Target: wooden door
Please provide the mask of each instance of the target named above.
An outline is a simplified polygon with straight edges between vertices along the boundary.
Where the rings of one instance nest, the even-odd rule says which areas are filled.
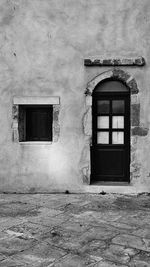
[[[126,91],[123,84],[123,90],[121,91],[115,89],[114,93],[111,89],[106,91],[100,90],[93,92],[93,110],[92,114],[93,118],[93,137],[91,151],[91,182],[102,181],[125,182],[129,182],[130,151],[130,95],[127,89]],[[112,85],[118,86],[118,82],[107,82],[107,88]]]

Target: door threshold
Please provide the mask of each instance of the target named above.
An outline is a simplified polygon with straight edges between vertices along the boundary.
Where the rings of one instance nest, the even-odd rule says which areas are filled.
[[[111,182],[97,181],[93,182],[89,185],[95,186],[93,185],[98,186],[99,185],[100,186],[104,185],[105,186],[128,186],[131,184],[128,182],[113,182],[115,181]]]

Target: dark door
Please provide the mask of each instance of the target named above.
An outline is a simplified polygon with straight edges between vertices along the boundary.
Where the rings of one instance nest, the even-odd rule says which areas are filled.
[[[130,154],[130,95],[126,87],[118,82],[110,81],[112,82],[107,82],[107,86],[101,86],[109,89],[101,90],[100,86],[93,94],[93,110],[92,114],[93,122],[93,137],[91,151],[91,182],[102,181],[129,182],[129,176]],[[114,89],[114,85],[117,86],[121,86],[122,90],[115,88]],[[114,91],[112,91],[112,87],[113,87]],[[109,87],[110,85],[111,89]]]

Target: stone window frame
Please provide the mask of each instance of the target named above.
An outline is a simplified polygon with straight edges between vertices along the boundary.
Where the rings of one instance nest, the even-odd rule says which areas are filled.
[[[119,68],[114,68],[114,69],[106,71],[100,74],[95,77],[89,82],[88,82],[85,94],[86,111],[85,111],[83,119],[83,131],[85,136],[88,141],[88,150],[87,147],[87,141],[84,150],[86,150],[86,161],[83,159],[86,164],[80,168],[83,175],[85,183],[90,185],[91,168],[90,147],[92,144],[92,95],[93,91],[97,85],[101,82],[105,80],[111,79],[121,81],[129,88],[131,97],[130,110],[131,127],[131,131],[130,138],[131,146],[130,159],[131,157],[130,166],[130,185],[133,179],[139,177],[140,169],[138,165],[138,161],[136,157],[137,153],[137,136],[146,136],[148,133],[148,129],[142,125],[140,125],[140,104],[139,91],[136,80],[133,77],[133,76]]]
[[[46,96],[42,97],[38,96],[15,96],[13,97],[12,116],[12,138],[13,142],[22,144],[30,144],[28,143],[34,144],[38,143],[39,144],[43,144],[47,143],[50,144],[54,142],[57,142],[59,138],[60,132],[59,114],[60,110],[60,97],[58,96]],[[52,130],[52,141],[40,141],[36,142],[30,141],[22,141],[24,142],[19,141],[19,105],[27,105],[25,106],[34,105],[52,105],[53,107],[53,111]]]

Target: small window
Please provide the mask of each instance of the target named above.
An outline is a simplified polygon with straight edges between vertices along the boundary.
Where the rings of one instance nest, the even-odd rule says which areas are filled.
[[[52,141],[52,121],[53,115],[52,117],[53,111],[53,106],[46,106],[32,105],[34,106],[28,105],[20,105],[19,108],[19,141]]]

